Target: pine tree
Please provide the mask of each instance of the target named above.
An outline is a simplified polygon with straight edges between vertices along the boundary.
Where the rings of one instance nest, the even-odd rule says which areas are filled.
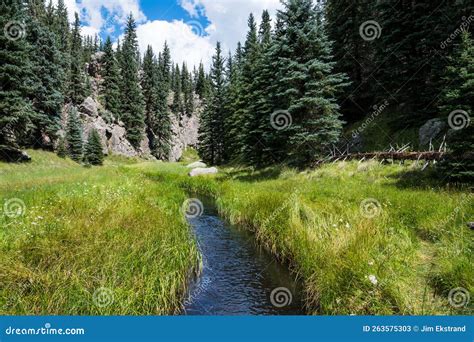
[[[64,71],[61,67],[61,63],[63,56],[58,45],[57,37],[53,30],[53,23],[48,23],[47,13],[42,0],[37,0],[29,2],[29,8],[31,19],[31,23],[27,38],[31,43],[32,49],[31,54],[33,62],[33,75],[34,89],[32,97],[33,103],[33,107],[36,113],[34,121],[35,129],[29,140],[29,145],[37,147],[45,147],[52,148],[52,141],[55,140],[57,132],[60,127],[60,115],[61,107],[64,101],[63,94]],[[48,137],[50,141],[46,141],[43,137]]]
[[[66,141],[64,137],[59,137],[56,148],[57,154],[60,158],[65,158],[68,154],[68,150],[66,145]]]
[[[92,129],[89,134],[88,140],[84,152],[84,162],[91,165],[102,165],[104,158],[103,150],[101,140],[97,130]]]
[[[121,77],[122,75],[121,89],[122,101],[121,99],[122,110],[121,114],[127,130],[127,137],[130,142],[135,148],[139,147],[142,139],[144,124],[144,105],[143,96],[139,84],[138,74],[139,68],[139,58],[138,45],[136,31],[136,24],[131,13],[127,20],[127,24],[125,30],[125,37],[123,43],[121,54]]]
[[[224,64],[225,62],[222,56],[221,45],[218,41],[216,48],[215,56],[214,54],[210,73],[211,81],[211,91],[210,98],[201,117],[200,134],[200,141],[199,152],[204,161],[213,164],[221,164],[224,160],[224,140],[225,136],[224,129],[224,104],[225,100],[224,97],[225,77]]]
[[[25,37],[26,31],[26,23],[28,19],[23,2],[18,0],[8,4],[4,2],[0,3],[0,27],[4,29],[0,37],[0,78],[0,144],[16,147],[23,144],[25,138],[29,136],[31,131],[34,127],[32,121],[35,115],[29,96],[33,90],[30,79],[33,77],[32,72],[32,62],[30,56],[31,46]]]
[[[196,94],[200,97],[201,101],[204,97],[204,95],[206,84],[205,86],[206,77],[203,63],[201,61],[200,63],[198,73],[195,84],[195,90]]]
[[[121,96],[120,91],[120,72],[116,58],[113,50],[112,43],[110,37],[107,37],[106,41],[104,45],[104,57],[105,66],[103,70],[104,85],[103,83],[105,108],[111,112],[117,117],[120,115],[120,110],[121,106],[120,99]]]
[[[75,20],[72,32],[71,51],[71,63],[70,72],[69,89],[68,96],[72,103],[76,105],[82,103],[86,96],[86,76],[83,71],[83,58],[82,39],[80,31],[80,22],[79,17],[77,13],[75,13]]]
[[[165,87],[169,88],[171,84],[171,67],[172,69],[171,53],[167,43],[166,41],[163,48],[162,57],[162,61],[160,67],[163,78],[163,82],[165,83]]]
[[[371,76],[376,66],[373,64],[373,57],[375,52],[376,42],[372,41],[364,40],[360,33],[360,28],[364,23],[377,17],[375,11],[375,6],[370,2],[362,0],[355,0],[351,1],[341,0],[328,0],[326,4],[326,12],[327,26],[329,38],[333,41],[334,60],[336,60],[335,71],[347,74],[351,83],[340,96],[341,111],[346,122],[354,122],[361,119],[367,113],[374,102],[374,83],[377,84]],[[385,30],[381,27],[380,34],[386,34]],[[376,30],[376,26],[372,27]],[[377,33],[375,32],[374,39]]]
[[[450,181],[472,183],[474,179],[474,125],[472,121],[473,114],[472,107],[474,100],[474,46],[470,33],[463,31],[461,43],[453,57],[450,58],[450,65],[448,66],[445,78],[449,85],[444,93],[443,100],[443,104],[440,109],[454,130],[449,134],[448,143],[449,153],[445,160],[439,164],[439,169],[443,177]]]
[[[181,84],[183,95],[183,110],[186,115],[191,116],[194,111],[194,101],[193,86],[191,74],[188,71],[187,67],[185,63],[183,63],[181,75]]]
[[[180,117],[184,110],[184,106],[182,92],[182,81],[181,72],[179,67],[176,63],[172,76],[172,88],[173,94],[172,107],[172,111],[179,117]]]
[[[78,116],[77,110],[74,108],[72,108],[69,113],[67,124],[66,133],[67,148],[69,157],[75,161],[79,162],[82,160],[83,152],[82,128],[82,124]]]
[[[342,128],[342,123],[339,117],[339,107],[336,102],[337,91],[346,84],[344,75],[333,72],[334,64],[331,60],[331,45],[326,36],[320,12],[314,8],[311,0],[291,0],[284,3],[284,10],[278,13],[279,22],[276,38],[276,46],[273,50],[276,63],[275,101],[272,103],[283,106],[273,110],[285,110],[286,129],[273,131],[280,141],[284,141],[283,156],[288,156],[287,161],[297,165],[306,165],[324,154],[329,147],[338,141]],[[276,116],[272,120],[278,120]]]

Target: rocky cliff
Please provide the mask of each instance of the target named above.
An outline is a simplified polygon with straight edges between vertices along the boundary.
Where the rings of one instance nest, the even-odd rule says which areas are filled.
[[[92,90],[91,96],[86,98],[80,106],[76,107],[83,124],[83,138],[86,140],[91,130],[96,129],[100,136],[105,154],[123,155],[129,157],[139,157],[147,159],[154,159],[150,152],[148,139],[144,133],[140,148],[135,149],[126,138],[126,130],[123,122],[117,119],[115,114],[106,110],[100,102],[100,96],[103,80],[101,76],[103,52],[98,52],[92,56],[91,63],[86,65],[86,70],[90,78]],[[181,115],[177,116],[169,110],[172,126],[172,132],[170,161],[178,161],[181,157],[185,149],[189,147],[196,147],[198,142],[199,117],[202,111],[202,106],[199,99],[196,96],[195,103],[195,112],[192,116]],[[61,128],[59,135],[64,136],[69,110],[70,112],[72,104],[68,104],[63,107],[61,115]]]

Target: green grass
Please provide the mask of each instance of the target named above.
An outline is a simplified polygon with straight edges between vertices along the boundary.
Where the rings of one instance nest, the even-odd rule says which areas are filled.
[[[198,249],[181,212],[187,191],[215,196],[222,215],[232,222],[252,230],[259,242],[277,258],[287,261],[304,284],[309,313],[318,314],[472,314],[472,304],[458,308],[449,305],[448,294],[452,289],[463,287],[474,297],[473,234],[465,225],[474,215],[473,196],[467,190],[442,188],[411,164],[382,166],[374,162],[342,162],[303,172],[282,168],[272,168],[256,171],[243,168],[222,168],[220,175],[189,178],[184,163],[138,162],[114,158],[107,160],[105,167],[87,169],[48,153],[31,151],[34,163],[25,165],[0,165],[0,199],[19,198],[25,202],[26,213],[16,219],[0,216],[0,312],[4,314],[175,314],[182,300],[188,278],[199,263]],[[92,294],[100,288],[111,289],[115,302],[104,308],[95,305]],[[365,199],[375,199],[380,205],[379,214],[369,218],[360,208]],[[377,284],[371,282],[369,276],[375,276]]]
[[[33,164],[17,165],[0,164],[0,197],[2,204],[9,199],[18,198],[25,204],[25,214],[16,218],[10,218],[5,215],[0,215],[0,314],[131,314],[150,315],[175,313],[179,307],[190,273],[200,263],[196,246],[180,208],[186,197],[183,191],[171,184],[155,182],[129,168],[135,162],[116,157],[106,161],[106,166],[99,168],[84,168],[71,161],[61,159],[50,153],[29,151],[34,159]],[[99,305],[93,299],[94,293],[100,293],[100,288],[106,288],[105,306]]]
[[[214,195],[222,214],[232,223],[242,225],[254,231],[259,242],[278,258],[289,262],[296,275],[304,281],[309,312],[317,314],[463,314],[472,312],[472,304],[458,308],[451,306],[448,300],[450,290],[460,287],[468,290],[472,299],[474,288],[474,273],[472,251],[472,233],[465,224],[473,218],[473,196],[466,191],[437,188],[413,166],[381,166],[377,162],[347,163],[342,162],[316,170],[299,173],[294,170],[273,168],[257,171],[227,168],[221,176],[191,179],[184,176],[176,168],[155,171],[155,178],[163,181],[180,183],[185,189]],[[380,205],[379,215],[368,217],[361,211],[361,203],[367,199],[376,199]],[[370,276],[376,276],[377,286],[370,281]]]

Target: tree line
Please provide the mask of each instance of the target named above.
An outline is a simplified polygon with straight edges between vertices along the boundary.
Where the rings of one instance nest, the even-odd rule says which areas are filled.
[[[104,81],[99,90],[99,99],[105,110],[124,123],[128,140],[137,149],[146,134],[151,152],[156,158],[165,160],[169,158],[171,134],[171,121],[168,111],[168,96],[173,91],[174,97],[171,108],[174,115],[191,115],[194,110],[194,92],[202,94],[203,83],[206,77],[202,63],[197,71],[189,72],[186,63],[179,67],[172,62],[170,49],[166,43],[157,56],[150,45],[144,56],[140,56],[136,32],[136,24],[132,15],[128,16],[123,39],[115,49],[109,36],[103,43],[98,37],[82,37],[79,17],[76,12],[74,22],[70,25],[64,0],[59,0],[55,7],[50,0],[47,6],[43,0],[14,0],[0,3],[0,26],[5,29],[0,38],[0,52],[2,59],[0,74],[2,86],[0,92],[0,144],[15,147],[30,147],[61,150],[78,162],[87,157],[83,155],[88,149],[83,146],[81,121],[77,118],[76,108],[92,93],[91,78],[86,67],[94,53],[103,52],[101,75]],[[67,125],[65,137],[59,137],[61,112],[64,104],[73,104]],[[92,139],[97,141],[95,132]]]
[[[472,40],[469,25],[472,21],[472,3],[468,1],[427,2],[423,1],[364,1],[328,0],[322,3],[309,0],[286,0],[272,25],[268,11],[263,12],[259,28],[253,15],[249,16],[247,37],[243,45],[239,43],[235,52],[226,56],[218,42],[210,71],[210,84],[205,113],[202,118],[200,154],[208,162],[218,164],[234,162],[260,166],[277,163],[307,165],[324,156],[332,146],[340,142],[343,126],[362,120],[376,103],[389,102],[393,126],[403,129],[408,125],[419,127],[429,119],[439,117],[447,119],[451,110],[463,110],[468,120],[473,100],[473,72]],[[453,133],[451,149],[473,150],[472,125]],[[456,139],[466,141],[462,145],[455,143]]]

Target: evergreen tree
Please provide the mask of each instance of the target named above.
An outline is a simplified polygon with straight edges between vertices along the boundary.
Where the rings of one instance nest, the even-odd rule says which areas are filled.
[[[0,27],[4,30],[0,36],[0,77],[0,144],[16,147],[23,144],[25,138],[29,136],[34,127],[32,122],[36,114],[33,110],[31,101],[29,97],[33,89],[31,82],[32,75],[32,63],[30,55],[31,47],[25,38],[26,28],[26,23],[28,19],[23,2],[18,0],[8,4],[4,2],[0,3]]]
[[[221,164],[224,160],[224,123],[225,119],[224,106],[225,75],[224,64],[225,62],[222,56],[221,45],[218,41],[216,47],[216,51],[213,58],[210,75],[211,79],[211,91],[210,98],[201,117],[200,134],[200,144],[199,148],[200,156],[207,162],[213,164]]]
[[[153,155],[157,156],[157,147],[156,138],[158,130],[160,129],[157,125],[158,108],[159,102],[158,94],[159,88],[158,80],[159,72],[158,67],[152,47],[148,45],[143,61],[143,68],[142,87],[145,103],[145,115],[146,133],[149,140],[150,148]]]
[[[182,81],[181,72],[179,67],[176,63],[174,70],[172,74],[172,88],[173,94],[172,107],[172,111],[179,117],[180,117],[184,110],[184,106],[182,94]]]
[[[448,66],[445,78],[449,85],[444,93],[443,100],[443,104],[440,109],[450,123],[451,128],[456,128],[449,134],[448,143],[449,153],[445,160],[440,163],[439,168],[443,176],[450,181],[472,183],[474,180],[474,125],[472,121],[472,106],[474,102],[474,46],[470,33],[464,32],[462,35],[462,42],[454,55],[450,60],[450,65]]]
[[[92,129],[89,134],[88,140],[84,152],[84,162],[91,165],[102,165],[104,157],[102,145],[100,137],[96,129]]]
[[[36,113],[34,121],[35,129],[29,140],[28,144],[37,147],[47,147],[52,148],[52,143],[47,141],[42,137],[49,137],[50,140],[55,140],[56,134],[60,127],[60,117],[61,107],[64,101],[63,94],[64,71],[61,67],[61,63],[63,56],[58,45],[58,41],[56,35],[52,29],[53,22],[48,25],[48,19],[46,10],[43,1],[39,0],[29,1],[29,6],[31,21],[30,29],[26,38],[31,42],[32,49],[31,54],[33,62],[33,74],[34,90],[32,95],[33,107]]]
[[[57,150],[57,155],[61,158],[65,158],[68,154],[68,150],[66,145],[66,141],[64,137],[59,137],[56,150]]]
[[[107,37],[106,41],[104,45],[104,59],[105,65],[103,69],[103,74],[104,82],[103,86],[104,92],[104,102],[105,108],[111,112],[117,117],[120,115],[120,111],[121,105],[120,100],[121,96],[120,91],[120,72],[116,58],[113,50],[112,43],[110,37]]]
[[[139,147],[142,139],[144,124],[144,107],[143,96],[139,84],[138,74],[139,66],[139,58],[138,45],[136,33],[136,24],[131,13],[127,20],[125,31],[125,37],[123,43],[121,54],[121,60],[122,64],[121,69],[122,77],[121,92],[122,98],[121,102],[122,108],[122,118],[125,124],[127,131],[127,137],[130,142],[135,148]]]
[[[195,84],[195,92],[202,100],[204,97],[206,77],[203,63],[201,61],[200,63],[198,73]]]
[[[188,71],[187,67],[185,63],[183,63],[181,75],[181,84],[183,95],[183,110],[186,115],[191,116],[194,111],[194,101],[193,86],[191,74]]]
[[[161,63],[160,67],[163,78],[164,86],[167,88],[169,88],[171,84],[171,67],[172,69],[171,53],[169,48],[167,42],[165,42],[161,56],[162,56]]]
[[[86,95],[86,76],[83,70],[83,58],[82,39],[80,31],[80,22],[79,17],[77,13],[75,13],[75,19],[72,32],[71,49],[71,65],[70,72],[69,89],[68,96],[73,104],[80,104],[85,99]]]
[[[69,157],[75,161],[79,162],[82,160],[83,152],[82,128],[82,124],[78,116],[77,110],[74,108],[72,108],[69,113],[66,130],[66,136],[67,148]]]
[[[326,36],[320,12],[314,8],[311,0],[290,0],[284,3],[284,10],[278,13],[279,20],[275,46],[273,50],[276,74],[275,91],[273,103],[283,107],[274,107],[274,110],[285,110],[286,130],[274,130],[274,135],[278,135],[279,142],[285,142],[281,157],[288,156],[287,160],[297,165],[306,165],[322,155],[330,146],[338,141],[342,128],[342,123],[339,117],[338,107],[336,100],[337,91],[344,86],[344,75],[337,73],[333,73],[334,64],[331,60],[331,45]],[[277,114],[271,118],[275,124],[278,119]]]
[[[343,0],[328,0],[326,4],[326,14],[328,34],[333,43],[334,59],[336,62],[335,71],[347,74],[351,83],[340,97],[341,109],[344,119],[348,122],[354,122],[361,119],[370,108],[374,102],[374,91],[373,86],[377,84],[371,76],[375,68],[373,61],[376,46],[376,42],[363,39],[360,33],[360,28],[364,22],[377,18],[374,4],[364,0],[355,0],[351,1]],[[386,34],[382,27],[380,27],[380,34]],[[374,31],[374,39],[376,39],[377,32]],[[377,30],[375,26],[372,27]]]

